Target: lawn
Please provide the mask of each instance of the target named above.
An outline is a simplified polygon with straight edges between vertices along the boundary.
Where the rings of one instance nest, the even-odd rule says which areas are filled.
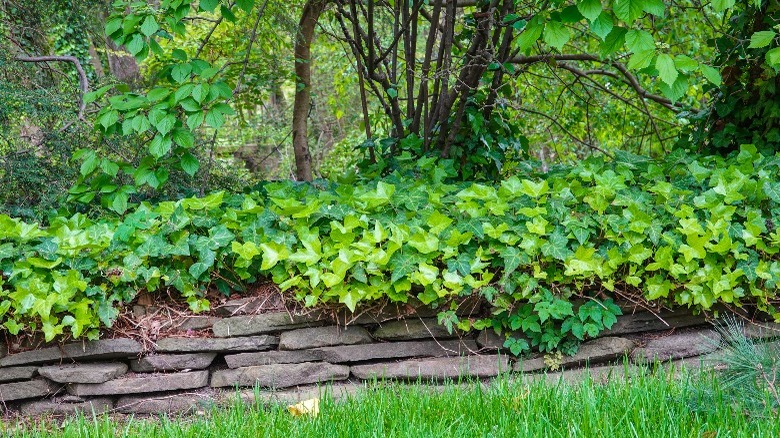
[[[319,416],[292,416],[285,405],[246,405],[237,401],[230,406],[216,407],[200,415],[177,417],[141,418],[106,416],[40,420],[34,424],[8,420],[3,423],[3,435],[17,437],[97,437],[125,436],[140,437],[454,437],[689,437],[704,438],[727,437],[780,437],[780,422],[775,411],[760,402],[748,406],[745,401],[731,395],[717,378],[709,374],[691,375],[681,378],[662,373],[633,376],[629,384],[624,379],[615,379],[605,384],[587,379],[579,383],[522,382],[518,379],[500,379],[487,384],[470,383],[445,385],[434,390],[424,385],[378,384],[372,389],[335,401],[326,396],[321,402]]]

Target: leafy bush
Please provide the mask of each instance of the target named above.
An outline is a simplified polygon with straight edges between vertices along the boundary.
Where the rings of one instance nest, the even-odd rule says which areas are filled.
[[[91,220],[82,215],[52,218],[48,229],[0,215],[0,266],[3,272],[0,311],[8,332],[42,329],[48,339],[67,331],[74,336],[98,337],[100,324],[111,326],[121,304],[132,300],[138,290],[176,289],[196,312],[209,308],[203,291],[212,285],[226,294],[260,278],[269,278],[307,306],[339,302],[354,310],[359,304],[383,298],[401,302],[415,296],[425,304],[441,307],[440,323],[464,330],[490,328],[513,333],[507,344],[517,355],[529,349],[574,351],[576,343],[611,326],[620,310],[609,300],[619,295],[707,311],[717,303],[739,306],[751,305],[780,319],[775,305],[780,271],[780,233],[775,226],[780,220],[780,156],[765,157],[748,146],[729,158],[688,155],[681,150],[660,161],[618,152],[614,162],[592,157],[573,167],[556,167],[542,177],[532,174],[516,175],[496,185],[471,183],[445,184],[446,172],[436,167],[394,173],[380,181],[345,180],[338,183],[266,182],[247,194],[214,193],[206,197],[140,205],[123,217]],[[447,304],[455,299],[474,295],[482,296],[490,305],[490,318],[460,320]]]

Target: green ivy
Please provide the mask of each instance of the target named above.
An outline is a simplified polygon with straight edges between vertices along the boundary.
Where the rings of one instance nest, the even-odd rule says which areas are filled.
[[[624,296],[705,311],[720,303],[737,306],[752,305],[780,320],[775,304],[780,273],[780,171],[780,156],[762,156],[749,144],[728,158],[689,155],[680,150],[659,161],[618,151],[614,162],[592,157],[573,167],[554,167],[547,175],[519,174],[494,185],[473,183],[443,184],[439,167],[394,173],[380,181],[351,179],[340,183],[320,182],[305,184],[288,181],[265,183],[246,194],[215,193],[206,197],[132,207],[120,218],[55,217],[47,228],[0,215],[1,319],[10,334],[41,329],[49,340],[61,334],[97,338],[100,327],[111,325],[121,307],[141,291],[175,290],[196,312],[208,309],[204,291],[212,286],[227,294],[261,278],[270,278],[284,291],[309,306],[340,302],[353,311],[360,304],[386,298],[403,302],[413,297],[440,310],[440,322],[451,329],[494,329],[510,335],[506,346],[519,355],[529,349],[575,351],[577,343],[611,327],[620,311],[611,298]],[[468,296],[481,296],[490,306],[492,316],[484,319],[459,319],[450,304]]]

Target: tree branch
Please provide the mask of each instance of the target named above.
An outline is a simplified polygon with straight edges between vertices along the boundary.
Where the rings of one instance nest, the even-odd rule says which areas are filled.
[[[86,121],[84,114],[86,106],[86,102],[84,100],[84,95],[89,91],[89,83],[85,72],[79,60],[73,56],[17,56],[13,59],[20,62],[40,63],[43,62],[70,62],[75,66],[79,79],[80,90],[79,103],[79,109],[77,115],[78,119],[82,121]]]

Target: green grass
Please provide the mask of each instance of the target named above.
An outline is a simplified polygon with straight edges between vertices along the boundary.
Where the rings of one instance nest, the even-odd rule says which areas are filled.
[[[215,409],[201,416],[143,418],[96,417],[76,417],[65,420],[45,420],[38,423],[22,425],[12,421],[3,423],[3,434],[16,437],[103,437],[122,436],[145,437],[497,437],[737,437],[780,437],[780,423],[775,412],[765,408],[749,411],[726,393],[715,378],[704,376],[681,379],[663,375],[641,375],[631,379],[628,385],[623,379],[601,384],[590,381],[574,384],[521,383],[517,380],[501,379],[484,386],[473,384],[445,386],[441,392],[417,385],[379,385],[374,389],[336,402],[324,399],[317,418],[292,417],[283,405],[265,406],[239,404]]]

